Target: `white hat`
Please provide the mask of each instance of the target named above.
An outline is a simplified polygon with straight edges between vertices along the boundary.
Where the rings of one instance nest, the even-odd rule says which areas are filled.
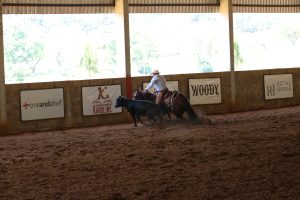
[[[152,70],[154,71],[150,74],[152,75],[161,73],[157,70]]]

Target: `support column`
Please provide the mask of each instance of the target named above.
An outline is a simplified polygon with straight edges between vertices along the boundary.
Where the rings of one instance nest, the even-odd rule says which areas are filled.
[[[4,60],[4,56],[3,37],[3,30],[2,11],[2,2],[1,0],[0,11],[0,133],[4,133],[7,127],[7,120],[6,101],[6,92],[5,79]]]
[[[220,0],[220,12],[223,17],[223,21],[226,27],[225,28],[224,34],[226,35],[225,41],[229,41],[228,45],[228,49],[227,56],[231,59],[229,60],[230,70],[230,77],[231,105],[230,107],[233,108],[236,102],[236,81],[235,76],[234,57],[234,44],[233,25],[233,21],[232,4],[232,0]]]
[[[66,102],[65,109],[66,109],[65,114],[66,112],[65,122],[67,127],[72,127],[73,125],[72,107],[72,101],[71,88],[71,84],[69,81],[65,86],[64,90],[65,96],[65,104]]]
[[[132,98],[132,86],[131,73],[130,52],[130,45],[129,24],[129,15],[128,0],[116,0],[115,3],[115,12],[117,16],[117,23],[116,25],[118,30],[117,31],[118,35],[117,36],[117,53],[118,65],[123,66],[126,70],[126,94],[128,98]]]

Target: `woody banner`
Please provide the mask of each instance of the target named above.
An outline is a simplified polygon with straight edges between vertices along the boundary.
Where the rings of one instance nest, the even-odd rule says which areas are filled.
[[[211,78],[207,79],[189,79],[189,91],[190,101],[192,105],[205,104],[217,104],[221,103],[221,79],[219,78]]]
[[[82,94],[83,112],[83,116],[99,115],[106,114],[118,113],[122,112],[122,108],[115,108],[116,98],[121,95],[121,86],[119,85],[107,85],[105,86],[104,86],[82,87]]]

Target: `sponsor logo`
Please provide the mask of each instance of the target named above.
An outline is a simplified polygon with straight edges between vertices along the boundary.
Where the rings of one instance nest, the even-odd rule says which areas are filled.
[[[192,93],[193,91],[193,96],[199,96],[199,95],[201,96],[206,95],[204,96],[220,95],[219,90],[219,85],[217,84],[210,84],[206,85],[191,85]]]
[[[98,87],[98,97],[96,101],[93,101],[93,114],[101,114],[112,113],[112,101],[108,99],[110,98],[108,94],[105,94],[105,90],[107,90],[107,87]]]
[[[267,94],[267,96],[276,96],[276,93],[283,93],[290,92],[292,91],[291,82],[283,80],[284,81],[277,81],[276,83],[269,85],[268,84],[266,88]]]
[[[112,111],[112,102],[111,100],[107,100],[102,102],[96,101],[94,101],[93,104],[93,114],[98,114],[111,113]]]
[[[27,111],[27,108],[31,105],[29,104],[25,101],[24,105],[23,106]]]
[[[30,108],[32,109],[35,108],[40,108],[51,107],[55,107],[62,106],[63,102],[63,100],[61,99],[57,100],[49,100],[44,102],[28,103],[25,101],[26,102],[22,105],[25,109],[26,110]]]

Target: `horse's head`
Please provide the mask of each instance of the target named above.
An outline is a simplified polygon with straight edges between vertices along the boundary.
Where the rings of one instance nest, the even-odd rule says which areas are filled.
[[[154,102],[156,98],[156,95],[151,93],[148,91],[144,91],[140,89],[136,89],[135,93],[134,91],[133,99],[136,100],[147,100],[152,101]]]
[[[136,100],[143,100],[144,99],[144,95],[143,92],[144,94],[143,90],[139,89],[136,89],[135,93],[134,91],[133,99]]]

